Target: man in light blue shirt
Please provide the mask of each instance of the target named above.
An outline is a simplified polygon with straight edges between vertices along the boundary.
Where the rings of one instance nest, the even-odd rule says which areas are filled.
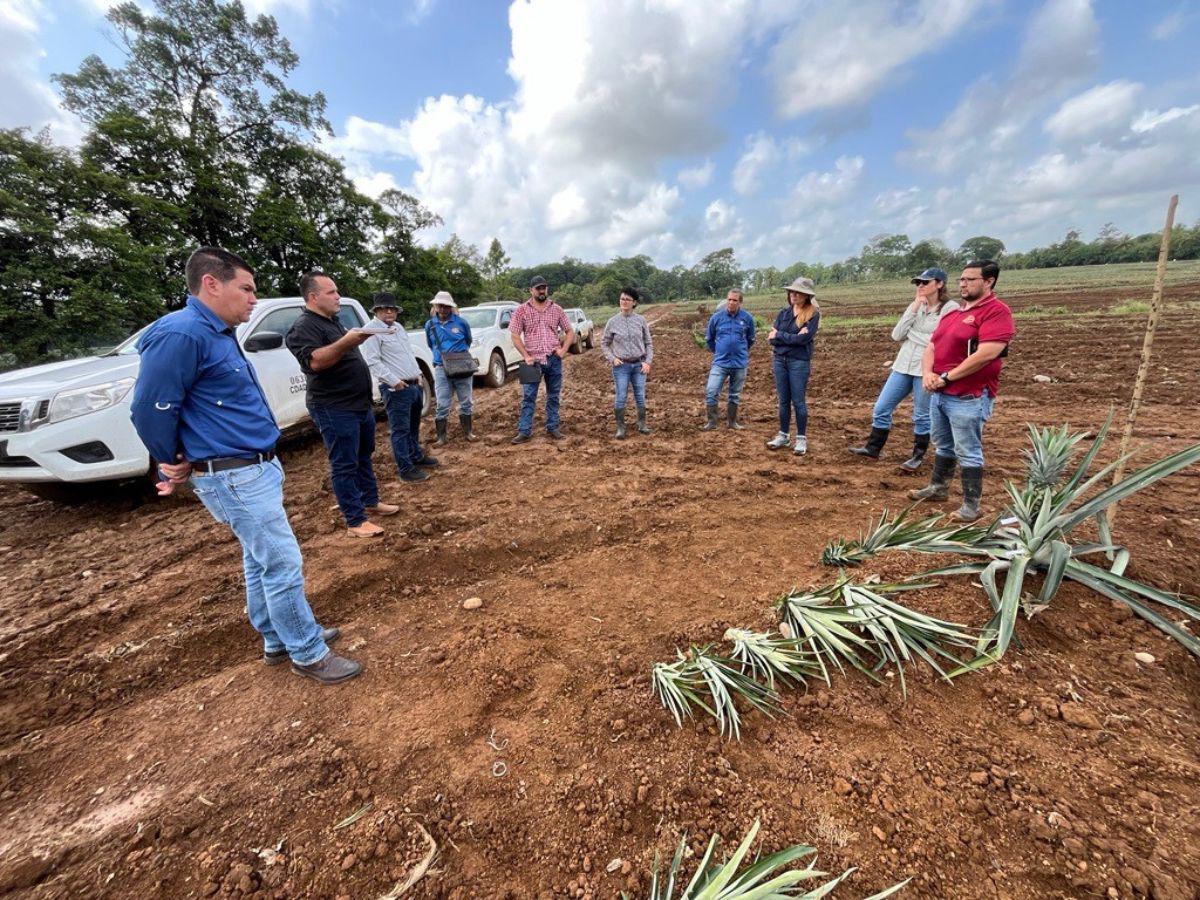
[[[730,289],[722,309],[713,314],[707,326],[706,341],[709,350],[714,355],[707,382],[705,400],[708,421],[700,429],[708,431],[718,428],[718,407],[719,395],[726,380],[728,380],[727,427],[736,430],[744,428],[737,421],[738,410],[749,363],[749,352],[755,340],[755,325],[753,317],[742,308],[743,294],[739,289]]]
[[[189,478],[195,493],[216,521],[229,525],[242,545],[249,620],[264,639],[264,661],[270,666],[291,659],[294,673],[333,685],[359,675],[362,665],[332,653],[327,646],[339,636],[338,628],[320,629],[304,594],[301,554],[282,503],[283,471],[274,450],[279,431],[255,374],[236,340],[235,327],[249,319],[257,300],[253,272],[241,258],[218,248],[206,247],[193,252],[186,265],[188,306],[155,322],[139,340],[140,368],[133,395],[131,420],[161,473],[159,493],[165,495]]]

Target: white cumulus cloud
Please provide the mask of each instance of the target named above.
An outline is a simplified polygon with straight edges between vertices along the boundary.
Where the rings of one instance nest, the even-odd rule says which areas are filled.
[[[1142,88],[1142,84],[1121,80],[1117,80],[1090,89],[1067,100],[1044,122],[1044,129],[1055,138],[1061,141],[1070,141],[1091,138],[1125,130],[1128,126],[1129,119]]]

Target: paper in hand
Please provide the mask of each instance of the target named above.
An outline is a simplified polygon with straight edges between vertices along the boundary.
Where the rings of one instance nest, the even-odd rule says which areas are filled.
[[[389,326],[378,320],[373,319],[367,325],[353,329],[354,332],[373,335],[394,334],[396,330],[395,326]]]

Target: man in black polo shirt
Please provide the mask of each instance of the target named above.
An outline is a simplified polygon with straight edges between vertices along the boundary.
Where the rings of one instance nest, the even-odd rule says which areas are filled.
[[[352,536],[373,537],[383,533],[383,529],[369,520],[368,514],[383,516],[396,514],[400,507],[380,502],[371,459],[375,444],[375,420],[372,405],[372,375],[358,348],[371,334],[359,329],[347,331],[337,318],[341,297],[332,278],[316,270],[301,277],[300,288],[306,307],[289,331],[285,341],[307,378],[307,408],[321,434],[330,458],[333,492]]]

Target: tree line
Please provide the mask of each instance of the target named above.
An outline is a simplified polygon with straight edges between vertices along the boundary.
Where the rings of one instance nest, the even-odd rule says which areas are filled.
[[[419,233],[442,224],[438,215],[399,189],[371,199],[358,191],[340,161],[317,148],[316,139],[332,134],[322,93],[303,94],[286,83],[299,59],[271,16],[248,17],[237,0],[157,0],[153,10],[126,1],[106,15],[122,62],[112,67],[95,55],[84,59],[76,72],[54,76],[64,104],[84,124],[85,136],[77,150],[54,145],[46,133],[31,135],[25,128],[0,131],[0,368],[78,355],[112,343],[184,302],[183,263],[195,246],[210,244],[232,249],[255,266],[260,296],[294,296],[300,273],[318,268],[333,276],[344,294],[366,299],[380,289],[396,293],[411,323],[438,290],[447,289],[461,302],[524,298],[530,276],[541,273],[564,306],[615,306],[621,288],[634,285],[651,301],[723,295],[731,286],[757,292],[780,288],[802,274],[824,284],[903,276],[936,264],[949,270],[970,258],[996,258],[1009,268],[1155,260],[1159,235],[1126,236],[1109,224],[1089,243],[1073,230],[1059,244],[1008,254],[1002,241],[985,235],[971,238],[954,251],[934,238],[912,243],[906,234],[878,235],[858,255],[833,264],[796,262],[786,267],[742,268],[731,246],[712,251],[693,265],[659,269],[646,254],[593,263],[573,258],[516,268],[496,238],[485,253],[455,236],[432,247],[418,242]],[[1176,227],[1172,248],[1176,259],[1200,257],[1200,225]]]

